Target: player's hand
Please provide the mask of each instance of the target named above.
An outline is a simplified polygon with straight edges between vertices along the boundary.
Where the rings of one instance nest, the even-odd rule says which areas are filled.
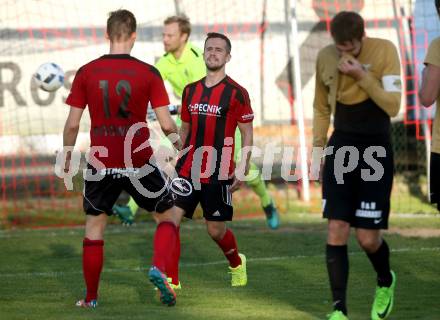
[[[64,170],[63,168],[64,173],[69,173],[70,169],[71,158],[72,154],[71,151],[67,151],[65,160],[64,165]]]
[[[244,182],[240,180],[234,175],[233,177],[233,181],[230,188],[231,193],[235,192],[236,191],[241,188]]]
[[[324,165],[324,161],[323,158],[325,157],[323,148],[315,147],[314,146],[312,153],[310,167],[310,172],[309,179],[313,181],[316,181],[322,183],[322,174]]]
[[[70,168],[70,159],[66,159],[65,162],[64,167],[63,171],[64,169],[64,173],[68,173]]]
[[[357,59],[350,55],[343,55],[340,59],[340,60],[338,64],[338,70],[342,73],[347,75],[353,78],[358,81],[364,77],[366,73],[362,65]]]

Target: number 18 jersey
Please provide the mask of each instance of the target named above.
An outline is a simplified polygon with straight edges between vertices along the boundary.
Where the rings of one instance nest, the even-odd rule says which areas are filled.
[[[103,146],[108,150],[107,156],[97,153],[93,155],[108,168],[123,168],[127,167],[124,162],[124,152],[132,159],[132,167],[141,167],[148,161],[152,154],[152,148],[148,146],[137,152],[132,152],[149,139],[149,130],[145,126],[148,103],[150,102],[153,108],[168,105],[169,101],[162,78],[156,68],[127,54],[109,54],[92,61],[80,68],[75,75],[71,90],[66,102],[70,106],[84,109],[88,105],[91,122],[90,136],[91,140],[91,147]],[[124,151],[124,141],[131,126],[136,123],[140,123],[145,125],[133,133],[127,140],[132,140],[131,146]]]

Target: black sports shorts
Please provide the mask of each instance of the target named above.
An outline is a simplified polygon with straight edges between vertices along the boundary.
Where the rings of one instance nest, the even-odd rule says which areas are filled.
[[[95,177],[95,180],[88,177],[85,179],[85,183],[83,195],[83,207],[86,214],[94,215],[98,215],[104,212],[108,215],[112,215],[112,208],[123,189],[133,197],[136,203],[142,208],[148,211],[161,213],[169,209],[174,205],[172,196],[168,188],[167,178],[159,168],[152,166],[145,176],[141,178],[135,178],[140,176],[140,169],[136,168],[111,168],[103,169],[98,171],[89,165],[88,168]]]
[[[374,229],[387,229],[390,206],[390,200],[394,170],[393,151],[390,142],[372,142],[367,139],[360,139],[354,135],[350,135],[336,131],[332,134],[327,147],[333,147],[333,154],[326,156],[324,164],[322,188],[323,196],[323,218],[342,220],[357,228]]]
[[[232,181],[228,181],[216,183],[200,183],[200,190],[196,190],[191,180],[180,176],[174,179],[173,179],[170,185],[170,189],[173,195],[175,206],[185,210],[185,217],[186,217],[191,219],[198,204],[200,203],[203,211],[203,217],[209,221],[231,221],[233,216],[232,195],[230,189]]]

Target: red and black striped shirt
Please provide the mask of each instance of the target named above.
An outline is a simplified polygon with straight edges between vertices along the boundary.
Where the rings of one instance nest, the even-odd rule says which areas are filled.
[[[131,156],[132,162],[132,167],[140,167],[147,163],[152,154],[152,150],[149,146],[136,152],[132,152],[144,143],[150,136],[148,128],[142,127],[132,136],[132,146],[124,151],[124,141],[131,126],[137,123],[141,123],[145,126],[148,103],[150,102],[153,108],[168,105],[169,99],[162,79],[157,69],[153,66],[126,54],[108,54],[90,62],[79,69],[75,76],[70,93],[66,101],[68,105],[79,108],[84,108],[88,106],[91,122],[90,136],[91,140],[91,147],[104,146],[108,151],[107,155],[96,153],[95,157],[107,168],[125,168],[124,153],[126,158]],[[101,167],[101,164],[91,164],[96,167]]]
[[[181,117],[183,122],[189,122],[190,130],[183,148],[190,148],[177,162],[176,168],[179,175],[189,178],[201,177],[200,182],[205,183],[215,183],[229,178],[234,170],[234,137],[238,122],[245,123],[253,121],[254,116],[247,90],[227,76],[222,81],[211,87],[205,86],[205,78],[186,86],[183,92]]]

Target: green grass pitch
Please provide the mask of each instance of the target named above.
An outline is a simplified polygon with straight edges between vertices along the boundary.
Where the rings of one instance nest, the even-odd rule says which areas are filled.
[[[75,301],[84,296],[84,288],[81,267],[82,228],[34,230],[0,231],[0,319],[10,320],[41,319],[219,319],[323,319],[331,309],[330,294],[324,260],[325,222],[316,215],[284,214],[282,228],[270,232],[262,219],[236,221],[229,224],[236,234],[240,250],[248,257],[248,286],[241,288],[231,288],[225,259],[215,243],[209,238],[201,221],[187,222],[182,225],[181,233],[182,241],[181,276],[183,291],[178,291],[177,306],[167,307],[160,304],[146,275],[151,259],[154,223],[143,222],[129,228],[116,225],[109,226],[106,233],[104,269],[101,280],[99,306],[96,310],[81,309],[74,306]],[[391,262],[398,278],[394,311],[389,319],[440,319],[440,216],[420,216],[402,218],[396,216],[391,219],[392,229],[385,236],[392,250]],[[375,285],[375,277],[372,267],[353,239],[349,243],[350,269],[348,304],[350,319],[368,319]]]

